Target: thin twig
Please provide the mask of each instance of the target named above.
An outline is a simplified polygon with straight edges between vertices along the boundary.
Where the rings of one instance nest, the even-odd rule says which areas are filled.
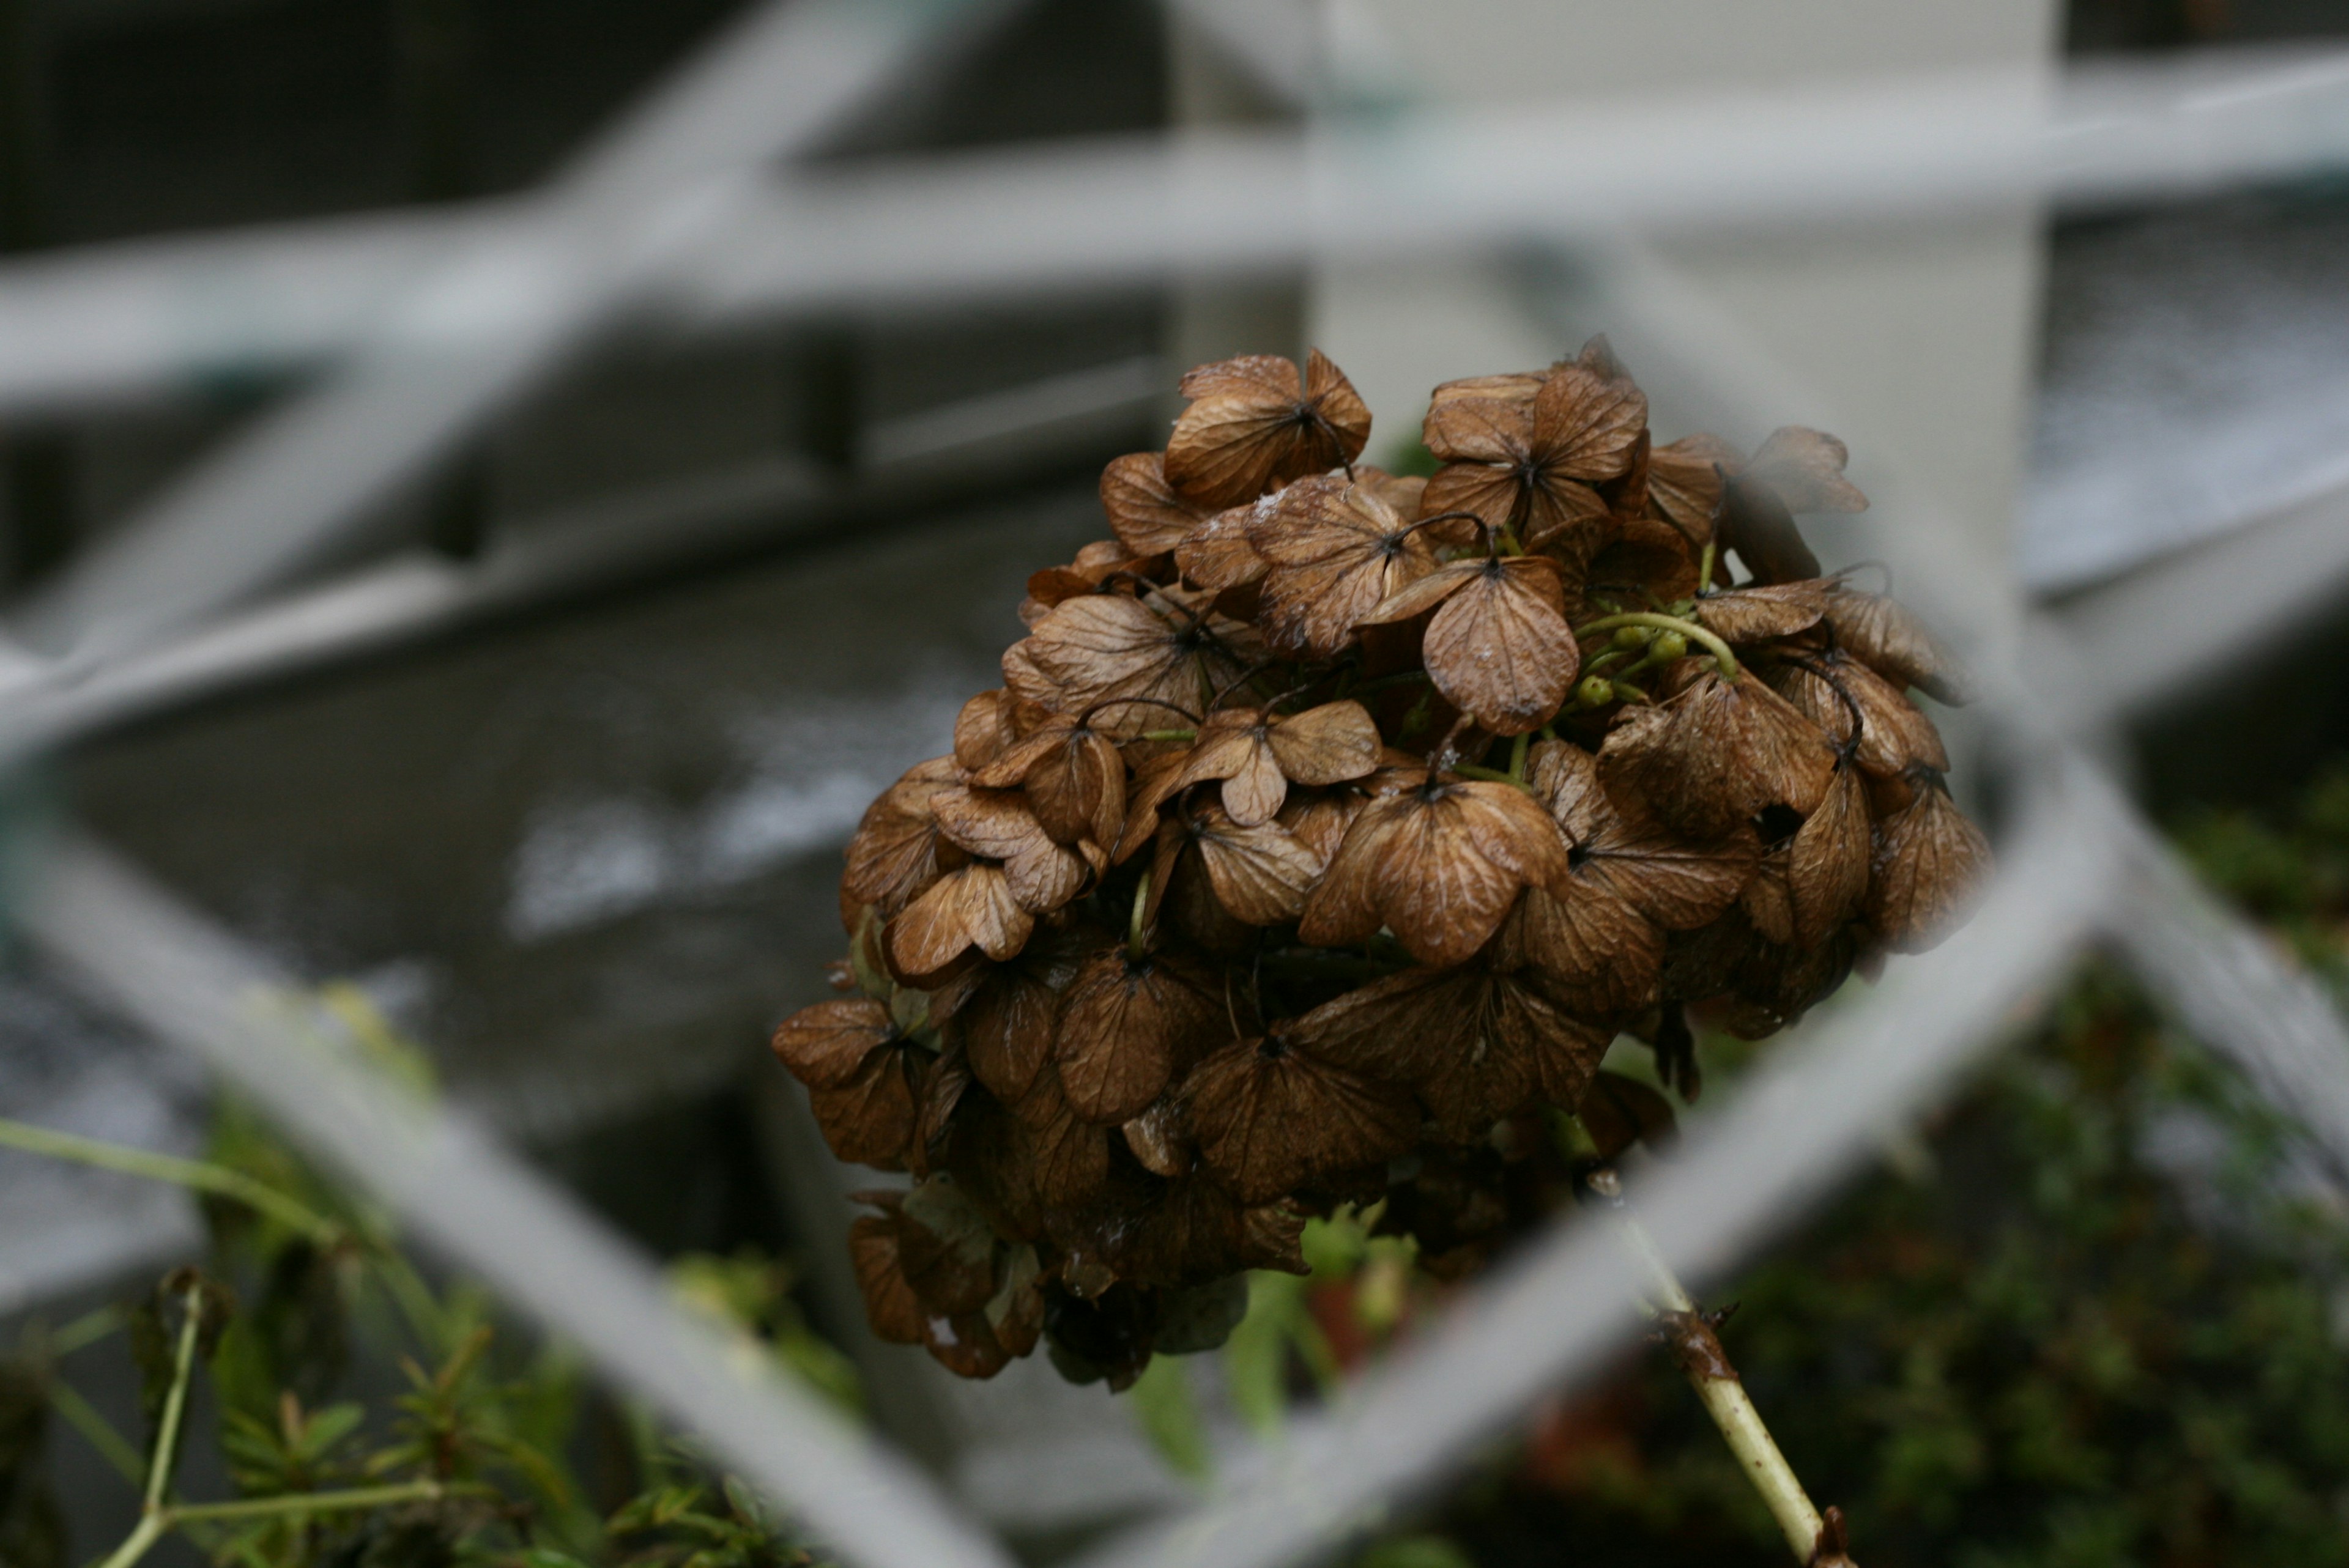
[[[1698,1308],[1645,1230],[1622,1202],[1620,1181],[1612,1170],[1602,1168],[1587,1178],[1587,1186],[1608,1203],[1628,1247],[1649,1276],[1653,1314],[1694,1390],[1745,1474],[1772,1513],[1798,1562],[1809,1568],[1854,1568],[1845,1549],[1843,1522],[1838,1510],[1821,1511],[1815,1505],[1775,1442],[1725,1354],[1710,1318]]]

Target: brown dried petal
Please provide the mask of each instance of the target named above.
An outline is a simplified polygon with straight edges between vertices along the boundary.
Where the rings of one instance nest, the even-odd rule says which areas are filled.
[[[1015,719],[1016,704],[1008,692],[997,689],[979,693],[966,703],[958,714],[955,724],[953,758],[958,767],[969,772],[983,769],[1019,740]]]
[[[1262,604],[1258,624],[1266,641],[1278,649],[1330,658],[1351,642],[1355,628],[1397,589],[1435,569],[1432,544],[1365,485],[1309,480],[1291,487],[1249,527],[1249,542],[1270,565],[1262,585]]]
[[[1165,554],[1174,550],[1206,517],[1176,495],[1165,478],[1163,453],[1143,451],[1113,459],[1103,471],[1099,490],[1103,508],[1120,542],[1134,555],[1145,557]]]
[[[1268,743],[1284,776],[1295,783],[1319,786],[1332,785],[1366,776],[1377,768],[1381,748],[1377,726],[1361,703],[1346,700],[1324,704],[1293,716],[1278,719],[1271,727]]]
[[[772,1050],[794,1076],[812,1088],[837,1088],[855,1076],[868,1054],[889,1041],[896,1032],[887,1007],[872,999],[856,997],[833,999],[813,1005],[792,1016],[777,1028],[771,1042]]]
[[[1729,643],[1742,645],[1795,635],[1822,620],[1832,583],[1813,580],[1780,583],[1758,584],[1705,596],[1695,602],[1694,619]]]
[[[1846,589],[1829,597],[1826,616],[1840,648],[1868,664],[1898,687],[1918,687],[1940,701],[1959,706],[1971,699],[1971,682],[1965,671],[1911,612],[1892,598]]]
[[[1651,449],[1647,490],[1651,507],[1677,526],[1699,550],[1713,538],[1714,518],[1723,501],[1723,470],[1734,471],[1741,466],[1740,455],[1727,442],[1713,435],[1698,434]]]
[[[1490,562],[1445,602],[1430,624],[1424,643],[1426,668],[1440,691],[1487,731],[1505,736],[1526,733],[1546,723],[1557,710],[1578,671],[1579,653],[1563,613],[1563,590],[1555,563],[1533,557]]]
[[[905,1345],[922,1344],[926,1313],[898,1265],[896,1232],[889,1218],[862,1214],[852,1222],[849,1233],[850,1258],[873,1333],[884,1342]]]
[[[1177,492],[1198,506],[1226,507],[1255,498],[1272,483],[1340,467],[1359,456],[1369,436],[1371,414],[1344,376],[1317,350],[1313,350],[1301,390],[1296,366],[1274,356],[1250,356],[1198,367],[1185,376],[1180,390],[1193,401],[1177,419],[1164,456],[1164,472]]]
[[[843,896],[877,908],[885,919],[891,917],[934,882],[946,868],[962,858],[948,848],[943,855],[930,804],[937,792],[958,783],[958,772],[953,758],[938,758],[916,764],[867,809],[846,851],[847,870],[843,882]]]
[[[1111,735],[1128,736],[1168,724],[1168,707],[1196,713],[1212,691],[1243,673],[1231,652],[1233,642],[1245,640],[1246,629],[1208,614],[1203,623],[1181,614],[1164,614],[1139,599],[1109,593],[1070,600],[1059,606],[1004,658],[1007,686],[1017,696],[1063,714],[1102,708],[1099,723]],[[1180,603],[1163,590],[1153,596]],[[1111,707],[1112,699],[1134,699]]]
[[[1826,794],[1793,839],[1785,879],[1792,904],[1792,941],[1805,947],[1816,945],[1854,913],[1868,884],[1872,824],[1860,776],[1853,767],[1839,767]]]
[[[1789,662],[1772,673],[1772,685],[1837,745],[1852,745],[1854,708],[1857,710],[1860,723],[1854,757],[1865,772],[1880,779],[1899,778],[1919,763],[1940,772],[1950,763],[1936,727],[1903,694],[1865,665],[1852,659],[1834,657],[1820,665]]]
[[[973,854],[1001,861],[1010,894],[1020,908],[1032,914],[1057,909],[1076,896],[1084,884],[1089,868],[1081,856],[1050,840],[1022,795],[958,787],[939,791],[931,803],[941,831],[953,843]]]
[[[1750,670],[1732,683],[1711,672],[1699,676],[1666,709],[1667,723],[1653,738],[1621,730],[1611,734],[1602,754],[1618,748],[1616,733],[1627,735],[1620,754],[1628,767],[1630,791],[1677,830],[1700,840],[1728,838],[1749,819],[1775,803],[1806,816],[1823,796],[1834,770],[1836,754],[1824,735]],[[1651,738],[1653,750],[1634,761],[1631,755]]]
[[[1308,902],[1299,931],[1303,941],[1321,946],[1361,942],[1384,924],[1421,963],[1438,967],[1460,964],[1489,940],[1523,885],[1562,885],[1571,872],[1567,844],[1556,823],[1523,791],[1508,784],[1480,781],[1430,782],[1370,801],[1350,829],[1329,871]]]
[[[896,1211],[897,1263],[907,1283],[930,1314],[943,1315],[978,1311],[997,1291],[997,1238],[988,1220],[948,1176],[938,1174],[906,1191]]]
[[[829,1146],[838,1160],[885,1169],[899,1169],[914,1136],[917,1115],[921,1052],[912,1047],[890,1047],[870,1052],[856,1073],[835,1087],[810,1088],[811,1105]]]
[[[913,977],[936,975],[969,948],[976,946],[988,957],[1001,962],[1020,951],[1033,927],[1033,915],[1015,898],[1003,867],[978,861],[950,872],[888,923],[885,938],[891,965],[902,976]]]
[[[1175,563],[1186,581],[1202,588],[1227,591],[1259,582],[1270,566],[1250,542],[1249,531],[1278,504],[1284,490],[1217,512],[1198,525],[1174,550]]]
[[[1308,1050],[1278,1038],[1237,1041],[1201,1062],[1183,1086],[1192,1126],[1205,1166],[1243,1202],[1259,1202],[1282,1195],[1320,1175],[1381,1161],[1408,1149],[1416,1140],[1419,1119],[1404,1092],[1319,1059]]]
[[[1495,963],[1529,964],[1540,970],[1560,996],[1578,1008],[1600,1013],[1640,1009],[1657,996],[1664,954],[1662,931],[1617,889],[1589,871],[1588,863],[1577,873],[1575,890],[1562,898],[1538,889],[1528,890],[1496,937]]]
[[[1121,1128],[1130,1150],[1145,1170],[1164,1178],[1179,1178],[1189,1174],[1196,1163],[1196,1148],[1191,1139],[1180,1102],[1173,1098],[1163,1098]]]
[[[1200,990],[1198,977],[1176,961],[1147,955],[1136,961],[1122,951],[1110,951],[1095,956],[1073,981],[1062,1006],[1055,1050],[1061,1088],[1076,1116],[1094,1123],[1125,1122],[1158,1099],[1171,1076],[1216,1039],[1222,1019],[1219,1007]]]
[[[1909,806],[1878,823],[1870,882],[1864,908],[1868,923],[1888,945],[1900,952],[1921,952],[1934,945],[1954,927],[1976,900],[1992,867],[1988,841],[1936,783],[1920,784]]]
[[[1867,496],[1843,476],[1848,460],[1848,448],[1837,438],[1806,427],[1782,427],[1766,438],[1742,476],[1773,490],[1789,513],[1855,513],[1868,510]]]
[[[1634,447],[1646,428],[1647,406],[1644,395],[1629,380],[1604,376],[1587,366],[1576,364],[1555,366],[1534,400],[1532,449],[1535,459],[1547,469],[1567,479],[1593,482],[1619,478],[1630,469]]]

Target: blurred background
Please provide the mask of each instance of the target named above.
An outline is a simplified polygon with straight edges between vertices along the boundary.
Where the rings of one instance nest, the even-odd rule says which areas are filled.
[[[453,1101],[492,1120],[626,1233],[661,1254],[758,1246],[792,1260],[810,1317],[856,1360],[874,1419],[1034,1553],[1187,1492],[1124,1408],[1029,1361],[976,1386],[865,1336],[841,1252],[847,1189],[763,1044],[776,1018],[822,994],[840,848],[867,800],[910,762],[943,750],[959,702],[996,679],[1026,575],[1102,532],[1093,484],[1107,459],[1162,443],[1183,367],[1235,352],[1328,351],[1372,406],[1372,455],[1407,459],[1433,381],[1546,363],[1602,329],[1641,378],[1668,358],[1537,259],[1481,256],[1226,276],[692,330],[626,320],[265,602],[244,644],[191,644],[109,691],[24,810],[68,809],[183,895],[307,976],[345,982],[430,1055]],[[2200,555],[2349,530],[2349,191],[2332,180],[2051,219],[2034,211],[1666,245],[1673,267],[1751,343],[1795,369],[1813,405],[1775,410],[1844,436],[1876,510],[1822,552],[1847,561],[1933,496],[1933,526],[1969,531],[2061,618],[2090,627]],[[0,0],[0,278],[156,238],[479,201],[533,188],[744,8],[728,0]],[[820,154],[836,172],[914,153],[1309,118],[1316,74],[1343,68],[1439,101],[1661,95],[2017,61],[2071,70],[2201,46],[2287,48],[2349,36],[2349,9],[2326,0],[1354,0],[1304,13],[1247,59],[1214,27],[1143,0],[1032,0],[926,77],[868,106]],[[2158,815],[2198,822],[2213,856],[2295,856],[2222,824],[2287,821],[2349,735],[2349,614],[2310,602],[2307,613],[2133,716],[2118,758]],[[312,383],[226,367],[0,424],[0,574],[34,596],[196,460]],[[160,1149],[198,1148],[209,1115],[202,1076],[17,958],[0,976],[0,1114]],[[108,1298],[197,1244],[197,1209],[174,1191],[0,1153],[0,1313],[16,1325]],[[48,1455],[84,1556],[120,1532],[133,1501],[68,1435]],[[1625,1561],[1671,1561],[1672,1518],[1633,1518],[1571,1453],[1548,1497],[1608,1513]],[[1660,436],[1684,434],[1714,412],[1665,373],[1652,379]],[[1481,1561],[1533,1561],[1512,1527],[1467,1523]],[[1690,1561],[1769,1561],[1770,1545],[1698,1533]],[[234,297],[189,304],[191,329],[231,330]],[[130,1376],[90,1362],[97,1397],[128,1406]],[[2307,558],[2319,600],[2341,575],[2338,547]],[[2325,1504],[2349,1528],[2349,1470]]]

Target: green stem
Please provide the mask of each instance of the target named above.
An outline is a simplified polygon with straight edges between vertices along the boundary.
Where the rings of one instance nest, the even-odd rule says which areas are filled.
[[[307,1237],[322,1248],[338,1244],[346,1236],[342,1228],[292,1198],[238,1171],[207,1162],[191,1161],[94,1140],[7,1119],[0,1119],[0,1146],[174,1184],[231,1199],[268,1216]]]
[[[1621,1240],[1650,1279],[1642,1308],[1661,1324],[1692,1386],[1751,1483],[1768,1508],[1798,1563],[1819,1565],[1828,1550],[1825,1519],[1789,1465],[1721,1347],[1710,1321],[1701,1313],[1648,1233],[1622,1202],[1619,1176],[1604,1169],[1589,1178],[1589,1186],[1611,1206]]]
[[[1164,742],[1189,742],[1196,739],[1197,730],[1189,728],[1170,729],[1145,731],[1141,733],[1138,738],[1144,741]]]
[[[1723,680],[1735,680],[1740,667],[1733,653],[1725,642],[1695,622],[1673,616],[1646,612],[1626,612],[1600,618],[1574,630],[1578,638],[1612,630],[1621,625],[1641,625],[1661,630],[1677,631],[1705,648],[1718,661]]]
[[[1522,785],[1525,781],[1525,768],[1531,738],[1529,733],[1520,733],[1514,738],[1507,775],[1509,781]]]
[[[1697,593],[1702,595],[1712,583],[1716,558],[1717,542],[1710,540],[1702,550],[1699,567]]]
[[[48,1393],[49,1401],[61,1418],[77,1430],[134,1489],[143,1485],[144,1478],[140,1453],[79,1392],[59,1379],[52,1381]]]
[[[130,1535],[105,1560],[99,1568],[129,1568],[140,1561],[168,1530],[168,1523],[160,1512],[149,1512],[142,1515]]]
[[[1619,679],[1610,682],[1610,687],[1617,701],[1651,705],[1653,699],[1644,689]]]
[[[1127,940],[1128,959],[1138,964],[1144,953],[1144,919],[1151,882],[1151,871],[1145,867],[1138,880],[1132,905]]]
[[[120,1305],[108,1305],[86,1314],[47,1336],[44,1347],[53,1358],[68,1356],[120,1330],[127,1326],[127,1316]]]
[[[186,1293],[182,1306],[185,1316],[176,1348],[172,1380],[164,1401],[144,1492],[144,1510],[150,1514],[159,1511],[165,1504],[191,1380],[203,1310],[202,1289],[191,1286]]]
[[[309,1493],[299,1493],[212,1503],[179,1505],[166,1511],[170,1523],[240,1520],[297,1513],[338,1511],[405,1502],[440,1501],[457,1489],[436,1480],[420,1480]]]
[[[1508,771],[1467,764],[1455,764],[1448,770],[1462,777],[1485,781],[1498,782],[1511,785],[1530,794],[1531,790],[1521,777],[1513,777]]]

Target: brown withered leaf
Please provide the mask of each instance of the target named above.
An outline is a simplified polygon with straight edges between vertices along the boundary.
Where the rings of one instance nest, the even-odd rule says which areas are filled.
[[[1790,514],[1855,513],[1868,510],[1868,498],[1844,476],[1849,455],[1845,443],[1831,435],[1801,426],[1781,427],[1765,438],[1740,476],[1744,480],[1769,488]]]
[[[843,881],[843,896],[876,908],[884,919],[892,918],[965,856],[940,838],[931,807],[936,793],[958,783],[958,772],[953,757],[928,759],[911,769],[867,808],[846,851],[847,870]]]
[[[1015,898],[1003,867],[981,861],[962,866],[935,882],[889,923],[885,934],[890,966],[909,982],[941,974],[971,947],[999,962],[1019,952],[1033,928],[1035,917]]]
[[[869,1054],[892,1040],[898,1031],[887,1007],[877,1001],[860,996],[837,998],[815,1004],[792,1016],[777,1028],[770,1044],[775,1054],[797,1078],[812,1088],[837,1088],[855,1076]]]
[[[1289,782],[1326,786],[1366,776],[1376,768],[1381,749],[1378,727],[1360,703],[1340,700],[1292,716],[1272,715],[1259,709],[1224,709],[1208,715],[1185,761],[1164,787],[1165,792],[1220,779],[1223,806],[1234,822],[1251,828],[1271,821],[1286,800]]]
[[[1491,529],[1516,529],[1527,547],[1541,548],[1568,534],[1603,531],[1611,509],[1594,486],[1626,474],[1646,422],[1646,399],[1629,381],[1609,378],[1585,366],[1567,364],[1553,367],[1529,403],[1473,397],[1447,397],[1432,405],[1422,432],[1426,446],[1444,465],[1431,480],[1421,501],[1424,514],[1471,511]]]
[[[1172,590],[1156,590],[1149,602],[1120,593],[1099,593],[1069,600],[1057,607],[1003,657],[1006,685],[1015,696],[1055,712],[1079,714],[1100,708],[1102,727],[1120,738],[1166,726],[1168,710],[1196,715],[1211,695],[1244,675],[1255,638],[1248,628],[1190,603]]]
[[[1506,373],[1460,378],[1438,384],[1431,393],[1430,414],[1457,401],[1471,399],[1521,406],[1528,410],[1549,373],[1546,371]]]
[[[1172,1179],[1188,1175],[1196,1164],[1196,1148],[1190,1136],[1180,1101],[1171,1097],[1163,1097],[1136,1117],[1124,1123],[1121,1130],[1130,1151],[1143,1168],[1157,1176]]]
[[[1505,737],[1526,733],[1547,722],[1557,711],[1579,670],[1579,649],[1566,619],[1564,588],[1557,563],[1545,557],[1512,557],[1454,562],[1392,594],[1366,619],[1379,624],[1409,619],[1440,603],[1423,640],[1425,666],[1437,689],[1488,732]]]
[[[1330,659],[1348,645],[1360,624],[1397,590],[1433,571],[1437,563],[1431,542],[1370,487],[1361,484],[1307,480],[1287,489],[1248,528],[1250,544],[1269,567],[1263,581],[1259,625],[1266,643],[1279,650]]]
[[[946,1165],[948,1143],[956,1129],[955,1114],[974,1081],[966,1055],[958,1046],[950,1046],[933,1061],[924,1076],[914,1132],[905,1152],[905,1167],[919,1181]]]
[[[1113,735],[1093,726],[1091,714],[1054,715],[1032,708],[1033,729],[999,749],[987,762],[966,762],[973,784],[987,789],[1021,788],[1043,830],[1059,843],[1072,844],[1088,838],[1104,849],[1114,844],[1123,827],[1126,799],[1126,770]]]
[[[1199,507],[1220,508],[1252,500],[1272,484],[1345,466],[1360,455],[1369,436],[1371,414],[1346,377],[1318,350],[1312,350],[1301,383],[1296,365],[1275,356],[1247,356],[1197,367],[1185,375],[1179,389],[1192,402],[1177,418],[1164,455],[1164,474],[1178,493]]]
[[[1163,453],[1144,451],[1115,459],[1104,469],[1100,486],[1101,500],[1114,532],[1132,555],[1143,558],[1173,552],[1209,515],[1179,498],[1165,478]]]
[[[1426,1106],[1444,1138],[1463,1143],[1482,1140],[1493,1126],[1537,1098],[1564,1107],[1575,1103],[1611,1038],[1609,1032],[1571,1016],[1540,975],[1479,965],[1445,970],[1413,970],[1392,975],[1325,1003],[1288,1026],[1291,1038],[1319,1057],[1374,1078],[1409,1085]]]
[[[1862,663],[1832,651],[1818,660],[1786,660],[1770,673],[1771,684],[1837,745],[1850,748],[1860,769],[1876,778],[1897,779],[1919,764],[1940,772],[1950,762],[1936,727],[1898,689]]]
[[[1732,645],[1743,645],[1796,635],[1821,622],[1833,583],[1815,579],[1795,582],[1752,585],[1703,596],[1695,601],[1694,620]]]
[[[1070,564],[1047,568],[1031,574],[1026,585],[1027,595],[1022,603],[1022,623],[1032,627],[1040,618],[1040,614],[1068,599],[1098,592],[1112,579],[1132,579],[1152,564],[1148,559],[1137,557],[1119,540],[1093,542],[1081,548]]]
[[[1869,883],[1864,907],[1866,923],[1888,946],[1900,952],[1924,952],[1949,934],[1975,903],[1992,868],[1988,841],[1957,807],[1937,779],[1928,775],[1913,781],[1915,795],[1908,807],[1878,822]]]
[[[1282,887],[1279,877],[1301,875],[1301,852],[1287,847],[1282,831],[1272,824],[1253,830],[1232,827],[1216,807],[1194,809],[1163,827],[1154,856],[1148,918],[1159,923],[1174,945],[1185,945],[1215,957],[1234,961],[1255,949],[1257,928],[1242,921],[1226,905],[1208,869],[1203,831],[1212,817],[1224,849],[1227,879],[1237,871],[1233,897],[1247,908],[1251,898],[1270,901],[1263,912],[1289,906],[1294,898]]]
[[[1441,967],[1462,963],[1490,939],[1524,885],[1564,887],[1571,872],[1567,842],[1554,820],[1523,790],[1506,783],[1450,779],[1423,773],[1400,778],[1394,793],[1374,795],[1356,817],[1326,874],[1309,900],[1299,929],[1303,941],[1319,946],[1361,943],[1385,925],[1422,964]]]
[[[1078,1118],[1095,1123],[1125,1123],[1157,1100],[1174,1074],[1180,1072],[1218,1038],[1224,1021],[1220,1004],[1209,995],[1210,980],[1179,958],[1112,949],[1095,955],[1076,976],[1063,1000],[1054,1051],[1062,1092]]]
[[[1619,515],[1617,519],[1618,536],[1599,549],[1585,569],[1580,604],[1569,603],[1569,612],[1578,618],[1597,601],[1638,604],[1652,601],[1672,603],[1696,594],[1702,545],[1693,543],[1676,523],[1651,514]]]
[[[997,1293],[999,1255],[997,1237],[984,1214],[963,1192],[951,1177],[941,1172],[906,1191],[893,1214],[898,1265],[907,1284],[930,1315],[947,1315],[978,1311]]]
[[[1856,767],[1841,765],[1822,800],[1793,838],[1785,878],[1791,903],[1791,941],[1805,947],[1816,945],[1856,912],[1870,881],[1871,819],[1861,778]]]
[[[852,1266],[864,1303],[868,1322],[875,1336],[887,1343],[907,1345],[922,1344],[926,1313],[898,1265],[896,1231],[887,1216],[867,1214],[855,1218],[849,1230],[849,1248]]]
[[[1261,1202],[1281,1196],[1320,1176],[1383,1161],[1407,1150],[1416,1140],[1420,1119],[1405,1090],[1324,1061],[1307,1047],[1277,1035],[1233,1042],[1197,1065],[1181,1088],[1204,1167],[1244,1203]]]
[[[1578,874],[1572,890],[1564,897],[1530,888],[1496,934],[1493,953],[1496,964],[1532,965],[1566,1004],[1586,1012],[1605,1013],[1636,1010],[1651,1003],[1658,994],[1664,954],[1664,934],[1655,923],[1600,877]]]
[[[1061,996],[1087,960],[1110,944],[1107,934],[1088,924],[1073,923],[1039,931],[1024,949],[1007,963],[978,965],[956,981],[956,1005],[945,1026],[948,1038],[960,1043],[973,1074],[990,1092],[1007,1103],[1016,1103],[1026,1094],[1040,1067],[1050,1058]]]
[[[869,1051],[854,1073],[833,1086],[810,1088],[811,1106],[827,1143],[838,1160],[881,1169],[900,1169],[913,1141],[929,1054],[910,1041],[895,1040]]]
[[[1840,648],[1870,666],[1899,688],[1915,687],[1945,703],[1960,707],[1972,699],[1972,681],[1956,659],[1940,645],[1922,622],[1895,599],[1846,588],[1828,598],[1826,618]]]
[[[1662,719],[1618,720],[1599,755],[1612,794],[1640,801],[1672,828],[1696,840],[1724,840],[1768,806],[1782,805],[1803,816],[1816,807],[1832,777],[1837,754],[1824,735],[1750,669],[1732,682],[1711,671],[1698,676],[1661,708]]]

